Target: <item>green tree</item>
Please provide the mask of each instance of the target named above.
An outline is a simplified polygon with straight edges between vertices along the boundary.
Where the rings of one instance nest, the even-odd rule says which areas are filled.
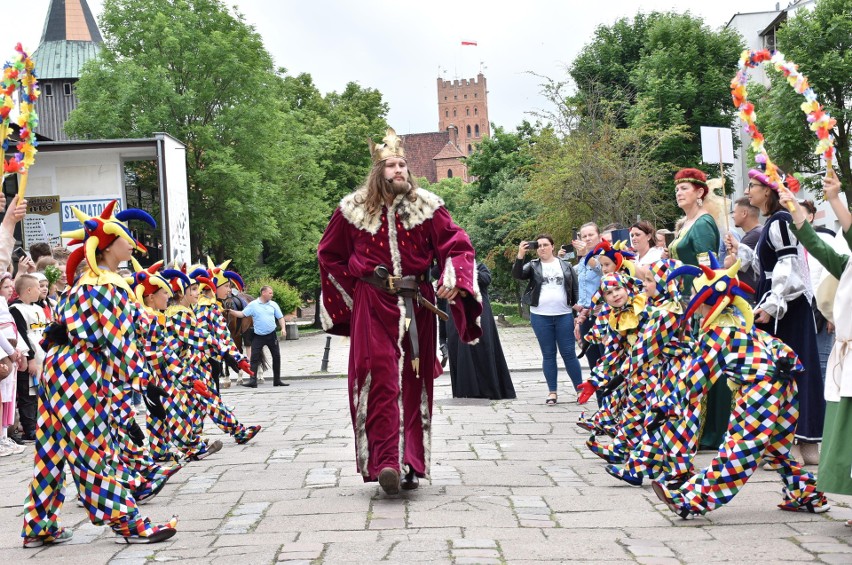
[[[280,227],[285,224],[298,234],[298,227],[323,212],[321,175],[311,151],[300,140],[307,134],[286,110],[283,85],[257,32],[238,14],[232,14],[221,0],[106,0],[100,23],[105,42],[99,58],[87,65],[77,86],[79,104],[65,127],[72,136],[105,138],[146,137],[157,131],[165,131],[187,144],[190,221],[194,255],[232,256],[240,270],[251,271],[264,241],[281,234]],[[301,237],[290,241],[294,247]]]
[[[492,271],[491,293],[504,300],[511,298],[520,299],[517,282],[511,278],[511,269],[519,242],[533,238],[538,229],[536,221],[540,213],[540,206],[526,197],[528,182],[523,176],[511,175],[505,171],[494,178],[494,187],[486,198],[471,205],[469,210],[458,218],[453,217],[467,232],[476,251],[477,260],[485,263]]]
[[[593,39],[574,60],[569,70],[569,74],[579,89],[571,102],[578,108],[580,116],[590,115],[603,109],[600,104],[601,99],[606,101],[608,106],[605,110],[616,117],[618,127],[628,127],[626,116],[628,110],[636,101],[636,89],[632,81],[632,74],[640,59],[648,28],[662,15],[654,11],[650,14],[638,13],[634,18],[621,18],[610,26],[601,25],[597,28]]]
[[[695,166],[700,163],[700,126],[728,127],[731,123],[734,109],[730,102],[729,82],[736,71],[737,60],[742,48],[742,40],[731,30],[711,31],[700,19],[688,14],[652,13],[648,15],[638,14],[631,20],[622,19],[612,25],[598,28],[593,42],[585,48],[572,64],[570,74],[576,83],[578,93],[571,101],[581,120],[589,118],[614,120],[617,128],[635,127],[663,132],[684,126],[691,135],[685,139],[680,136],[665,139],[655,148],[659,162],[685,166]]]
[[[495,181],[501,173],[506,173],[512,176],[526,176],[529,172],[529,168],[533,163],[529,155],[528,149],[535,143],[535,129],[529,122],[525,121],[512,132],[507,132],[504,128],[492,124],[492,136],[488,138],[483,138],[471,155],[466,158],[466,162],[468,175],[476,178],[473,191],[475,199],[483,199],[494,189]]]
[[[837,156],[835,163],[848,201],[852,203],[852,171],[850,167],[850,132],[852,128],[852,16],[852,0],[819,0],[813,10],[800,9],[777,32],[777,45],[787,59],[798,64],[800,71],[807,76],[820,101],[837,123],[834,133]],[[816,172],[820,166],[813,152],[817,139],[810,129],[800,108],[803,98],[781,82],[783,78],[777,73],[771,72],[771,77],[774,87],[761,96],[760,89],[753,89],[759,118],[758,125],[766,136],[768,150],[773,159],[785,170]]]

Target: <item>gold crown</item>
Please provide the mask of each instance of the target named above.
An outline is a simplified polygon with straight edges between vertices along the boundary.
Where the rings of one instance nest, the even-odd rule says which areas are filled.
[[[405,154],[403,144],[403,140],[397,136],[393,128],[388,128],[382,144],[375,144],[372,139],[368,139],[372,159],[373,163],[378,163],[392,157],[405,158]]]

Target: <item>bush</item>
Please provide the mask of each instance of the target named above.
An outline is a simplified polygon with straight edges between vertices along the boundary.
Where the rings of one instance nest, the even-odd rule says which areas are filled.
[[[300,294],[297,290],[281,279],[266,276],[247,281],[246,292],[252,296],[256,297],[260,297],[260,289],[264,286],[270,286],[273,290],[273,299],[279,306],[283,314],[288,315],[302,305]]]

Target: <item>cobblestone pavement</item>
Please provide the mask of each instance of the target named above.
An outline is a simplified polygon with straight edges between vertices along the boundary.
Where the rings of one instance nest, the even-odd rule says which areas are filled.
[[[538,348],[528,327],[500,330],[519,398],[511,401],[452,399],[447,375],[436,381],[432,481],[421,481],[421,489],[389,498],[374,484],[363,484],[355,469],[344,378],[309,374],[318,371],[326,338],[319,335],[282,343],[283,367],[291,387],[273,388],[269,379],[256,390],[232,387],[223,396],[243,422],[264,424],[264,431],[246,447],[227,439],[221,453],[183,468],[143,511],[156,521],[180,515],[177,537],[153,546],[119,546],[105,528],[92,526],[74,500],[71,484],[62,522],[76,530],[72,541],[60,546],[26,550],[20,548],[21,505],[32,468],[31,456],[0,457],[0,563],[65,563],[130,565],[161,562],[242,564],[263,563],[454,563],[633,563],[656,564],[733,562],[740,563],[852,563],[851,531],[842,522],[852,517],[851,497],[833,497],[834,510],[818,516],[777,511],[781,486],[774,473],[760,470],[732,503],[702,518],[683,522],[660,504],[649,487],[635,488],[617,483],[603,471],[603,463],[584,447],[585,436],[574,424],[581,410],[564,391],[555,407],[544,406],[546,387],[538,369]],[[349,348],[344,340],[332,338],[330,373],[344,373]],[[698,464],[707,463],[710,455],[700,454]],[[207,422],[211,438],[220,433]],[[560,386],[568,382],[563,371]]]

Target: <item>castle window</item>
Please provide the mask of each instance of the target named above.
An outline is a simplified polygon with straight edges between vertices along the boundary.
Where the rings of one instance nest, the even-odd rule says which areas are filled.
[[[52,97],[53,95],[52,88],[52,84],[47,83],[43,85],[43,90],[44,94],[48,97]]]
[[[477,116],[478,114],[478,108],[475,107],[474,110],[474,115]]]
[[[480,129],[478,124],[476,124],[475,127],[475,137],[480,137]]]
[[[457,95],[454,95],[454,100],[457,100],[458,99]]]
[[[471,135],[471,127],[472,126],[468,125],[466,127],[466,132],[468,137],[472,136]]]
[[[446,101],[447,100],[447,96],[444,96],[444,100]]]
[[[472,146],[471,144],[468,144],[467,149],[468,149],[468,153],[469,155],[472,154],[473,151]]]
[[[445,112],[445,117],[449,117],[449,112],[447,109]]]
[[[63,84],[63,88],[65,96],[70,96],[72,93],[72,84],[68,82],[67,82]]]
[[[453,173],[452,169],[448,169],[447,174],[447,178],[453,178]]]
[[[476,98],[478,98],[478,93],[475,93],[474,96]]]
[[[464,96],[464,99],[468,99],[466,98],[468,97],[466,93]]]
[[[453,112],[453,117],[456,117],[457,116],[456,109],[454,109]]]
[[[466,108],[466,115],[469,116],[470,116],[470,109],[468,108]]]

